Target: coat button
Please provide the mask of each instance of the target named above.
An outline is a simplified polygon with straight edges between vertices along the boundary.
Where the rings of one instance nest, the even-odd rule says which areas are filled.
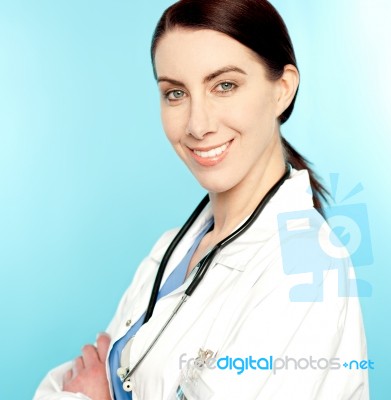
[[[130,320],[132,319],[130,319],[126,321],[126,326],[129,327],[130,326],[132,321]]]

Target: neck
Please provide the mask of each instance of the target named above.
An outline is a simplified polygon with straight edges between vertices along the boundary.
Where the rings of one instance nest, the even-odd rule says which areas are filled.
[[[278,140],[271,152],[255,167],[241,183],[226,192],[218,193],[209,193],[214,219],[214,228],[211,236],[217,240],[229,235],[232,231],[243,219],[251,214],[259,203],[270,189],[281,177],[284,173],[285,169],[285,161],[281,142]]]

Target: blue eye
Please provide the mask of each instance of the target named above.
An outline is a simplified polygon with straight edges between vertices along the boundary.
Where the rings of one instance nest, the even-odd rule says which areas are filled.
[[[225,91],[231,90],[233,87],[234,86],[233,83],[229,82],[224,82],[220,84],[221,88]]]
[[[218,84],[216,87],[216,92],[223,94],[227,92],[229,92],[235,89],[236,89],[237,85],[231,82],[226,81],[228,82],[223,82]]]
[[[165,97],[170,100],[176,100],[181,99],[184,95],[184,91],[180,90],[174,90],[167,93],[166,93]]]

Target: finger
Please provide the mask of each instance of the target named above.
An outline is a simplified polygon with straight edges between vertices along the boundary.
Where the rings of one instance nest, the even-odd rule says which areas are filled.
[[[69,370],[64,374],[63,379],[63,385],[67,384],[70,380],[71,381],[73,374],[72,375],[72,371],[71,369]]]
[[[85,365],[82,357],[80,356],[74,360],[73,369],[73,375],[77,375],[81,370],[85,368]]]
[[[97,350],[95,346],[88,344],[90,345],[86,345],[82,348],[82,352],[84,364],[86,368],[88,368],[99,362],[100,362],[98,355]]]
[[[106,360],[107,355],[111,340],[109,335],[105,333],[100,333],[97,338],[97,351],[100,361],[104,363]]]

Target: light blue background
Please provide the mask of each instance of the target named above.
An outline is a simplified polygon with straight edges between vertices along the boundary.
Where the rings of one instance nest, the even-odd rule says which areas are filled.
[[[78,355],[82,345],[95,340],[95,334],[106,327],[138,264],[162,232],[183,222],[203,195],[203,191],[176,157],[167,142],[160,126],[158,96],[150,65],[149,44],[154,25],[169,1],[137,2],[114,0],[109,1],[49,0],[0,0],[0,284],[1,330],[0,399],[30,399],[38,383],[49,369]],[[284,17],[295,45],[302,79],[296,110],[283,130],[288,140],[313,162],[326,183],[330,172],[340,173],[341,179],[338,194],[341,198],[360,181],[365,190],[348,201],[366,203],[368,210],[374,257],[373,265],[358,268],[357,273],[373,285],[373,297],[362,299],[370,357],[376,368],[370,375],[372,399],[390,399],[388,363],[390,359],[390,231],[388,155],[390,147],[391,35],[391,4],[386,0],[316,0],[273,0],[274,4]]]

